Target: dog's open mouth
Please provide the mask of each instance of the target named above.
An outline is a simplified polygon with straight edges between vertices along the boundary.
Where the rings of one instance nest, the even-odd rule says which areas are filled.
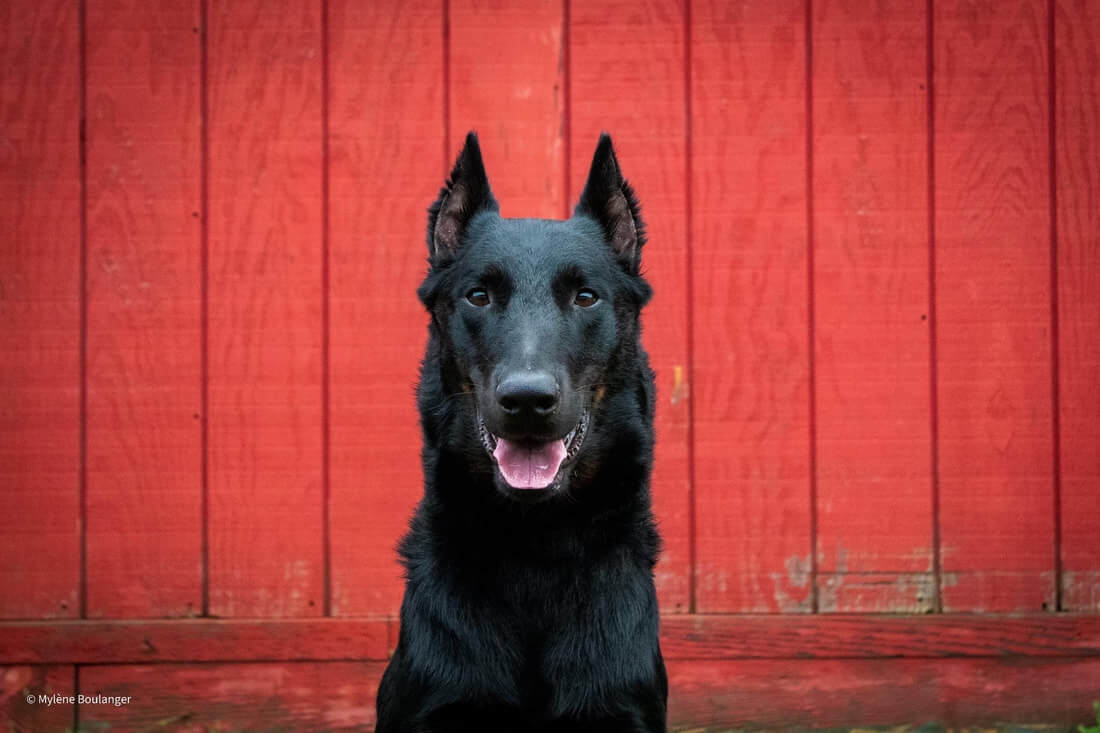
[[[560,483],[563,466],[575,458],[585,438],[589,423],[589,410],[585,409],[575,427],[562,438],[545,442],[521,441],[509,440],[493,434],[486,426],[479,411],[477,415],[478,431],[483,445],[493,460],[506,483],[514,489],[548,489]]]

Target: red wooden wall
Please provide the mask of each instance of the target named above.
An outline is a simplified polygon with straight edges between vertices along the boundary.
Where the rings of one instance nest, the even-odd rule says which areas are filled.
[[[658,568],[675,727],[809,727],[917,722],[1084,721],[1100,683],[1100,4],[1090,0],[912,1],[503,0],[10,0],[0,4],[0,666],[0,720],[14,730],[270,729],[351,729],[371,724],[374,689],[393,641],[402,585],[393,549],[420,491],[419,438],[411,392],[427,321],[413,293],[424,270],[423,217],[467,129],[477,128],[504,215],[565,217],[577,195],[599,131],[610,130],[651,225],[645,268],[657,291],[644,323],[660,386],[655,502],[667,547]],[[128,705],[26,703],[44,692],[131,695]]]

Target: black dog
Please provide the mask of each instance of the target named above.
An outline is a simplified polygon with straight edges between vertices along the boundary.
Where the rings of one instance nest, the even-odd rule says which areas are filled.
[[[378,690],[378,733],[425,731],[666,731],[667,680],[658,642],[658,610],[652,572],[660,548],[649,502],[655,386],[640,340],[639,313],[651,290],[638,271],[644,234],[637,201],[621,174],[609,136],[601,136],[579,205],[568,221],[501,218],[489,186],[476,136],[472,132],[428,218],[429,273],[418,293],[431,315],[428,345],[417,392],[423,432],[424,495],[400,548],[407,574],[399,641]]]

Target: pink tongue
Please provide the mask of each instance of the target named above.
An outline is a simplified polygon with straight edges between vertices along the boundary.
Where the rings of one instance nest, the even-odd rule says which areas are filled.
[[[566,454],[565,444],[563,440],[557,440],[533,446],[521,444],[498,438],[496,447],[493,454],[496,459],[502,475],[511,487],[521,489],[542,489],[548,487],[553,481]]]

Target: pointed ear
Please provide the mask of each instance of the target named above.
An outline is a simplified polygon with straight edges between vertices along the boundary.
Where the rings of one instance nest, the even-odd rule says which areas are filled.
[[[497,211],[499,207],[492,194],[483,162],[477,135],[472,131],[467,134],[464,146],[445,185],[441,190],[438,198],[429,209],[427,236],[430,263],[435,266],[455,258],[463,240],[466,227],[475,214],[484,210]]]
[[[615,255],[628,271],[637,274],[640,262],[640,250],[645,241],[645,229],[640,213],[640,206],[630,185],[624,180],[615,155],[611,139],[607,133],[602,133],[598,143],[586,184],[574,213],[591,217],[601,224],[607,241]]]

